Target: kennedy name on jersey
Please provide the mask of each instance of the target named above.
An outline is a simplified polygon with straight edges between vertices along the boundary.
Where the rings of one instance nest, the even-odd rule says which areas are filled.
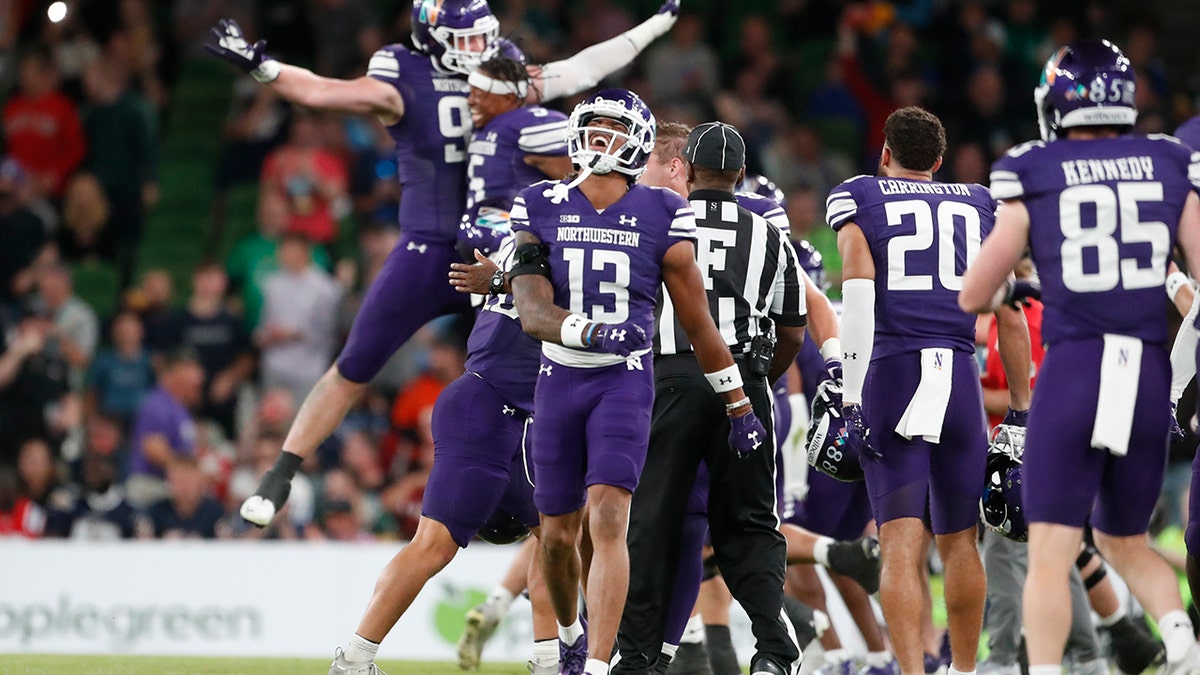
[[[1154,180],[1154,164],[1151,156],[1137,156],[1112,159],[1086,159],[1070,160],[1061,162],[1067,186],[1099,182],[1110,180]]]
[[[458,77],[434,77],[432,81],[435,92],[463,93],[469,93],[470,87],[466,80]]]
[[[560,226],[557,229],[557,238],[559,242],[579,242],[607,244],[636,248],[640,241],[640,233],[623,231],[596,227],[582,227]]]
[[[937,183],[926,181],[917,181],[882,179],[877,182],[882,195],[925,194],[971,196],[968,185],[952,183]]]

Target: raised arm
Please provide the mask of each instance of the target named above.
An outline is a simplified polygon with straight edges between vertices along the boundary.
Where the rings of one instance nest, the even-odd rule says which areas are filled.
[[[587,48],[567,59],[529,68],[532,84],[529,91],[528,102],[532,103],[570,96],[593,87],[606,77],[627,65],[652,42],[669,31],[678,17],[680,0],[666,0],[654,16],[620,35]]]
[[[392,125],[399,121],[404,113],[403,99],[395,88],[385,82],[369,77],[345,80],[322,77],[306,69],[282,63],[266,55],[266,42],[262,39],[252,45],[247,42],[238,24],[232,20],[222,20],[212,30],[212,38],[204,44],[208,51],[270,87],[276,94],[293,103],[314,109],[351,114],[371,114],[377,116],[384,125]]]

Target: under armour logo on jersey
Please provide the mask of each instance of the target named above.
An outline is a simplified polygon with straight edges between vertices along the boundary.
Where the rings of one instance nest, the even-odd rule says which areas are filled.
[[[619,216],[619,223],[624,226],[636,227],[637,223],[637,216],[623,214]]]
[[[552,376],[552,365],[546,364],[548,365],[539,365],[539,375],[543,374],[547,376]]]
[[[509,416],[515,416],[516,412],[515,408],[505,404],[506,405],[502,405],[502,414]]]
[[[427,244],[418,244],[410,241],[407,245],[407,251],[416,251],[420,254],[424,254],[427,248]]]
[[[569,189],[567,185],[563,183],[558,183],[543,191],[542,196],[550,199],[552,204],[559,205],[569,200]]]

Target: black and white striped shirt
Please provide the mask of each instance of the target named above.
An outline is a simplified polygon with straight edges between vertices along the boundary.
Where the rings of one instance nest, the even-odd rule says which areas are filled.
[[[710,311],[725,342],[735,355],[749,351],[751,338],[763,331],[768,319],[784,326],[804,326],[806,321],[805,288],[796,253],[786,235],[765,219],[738,205],[733,194],[715,190],[696,190],[688,197],[696,216],[697,259],[706,287]],[[677,319],[669,295],[662,288],[656,310],[656,333],[653,346],[655,354],[669,355],[692,352],[692,346]]]

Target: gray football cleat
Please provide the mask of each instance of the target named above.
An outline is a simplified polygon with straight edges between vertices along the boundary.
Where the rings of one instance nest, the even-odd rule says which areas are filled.
[[[498,608],[491,603],[482,602],[466,613],[464,629],[458,643],[458,666],[465,670],[475,670],[479,668],[481,661],[481,653],[486,643],[494,633],[502,618]]]
[[[386,675],[373,661],[367,662],[351,662],[346,660],[343,648],[337,648],[335,651],[335,658],[328,671],[328,675]]]

